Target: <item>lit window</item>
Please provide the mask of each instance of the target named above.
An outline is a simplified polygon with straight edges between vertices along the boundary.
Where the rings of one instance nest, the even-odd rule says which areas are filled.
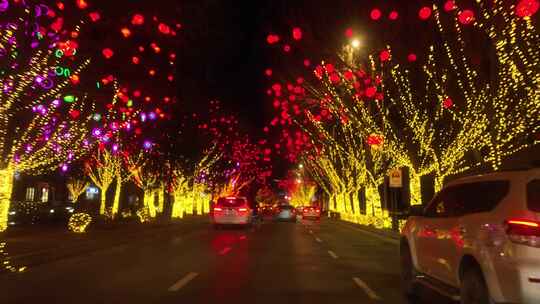
[[[32,201],[34,200],[35,190],[33,187],[28,187],[26,190],[26,201]]]
[[[94,187],[88,187],[86,191],[86,197],[88,200],[92,200],[97,199],[99,192],[98,188]]]
[[[41,202],[45,203],[48,202],[49,198],[49,189],[47,188],[42,188]]]

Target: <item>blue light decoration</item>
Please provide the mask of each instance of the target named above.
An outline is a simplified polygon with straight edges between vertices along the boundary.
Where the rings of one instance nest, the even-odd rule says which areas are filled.
[[[145,140],[143,143],[143,147],[145,150],[149,150],[151,149],[153,145],[151,141],[149,140]]]

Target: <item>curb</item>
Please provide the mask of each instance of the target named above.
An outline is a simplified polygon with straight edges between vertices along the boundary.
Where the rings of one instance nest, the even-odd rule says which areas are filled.
[[[363,233],[379,239],[388,243],[395,244],[395,245],[399,244],[400,234],[396,232],[379,229],[368,226],[352,223],[341,220],[333,220],[337,223],[342,226],[347,227],[352,229]]]

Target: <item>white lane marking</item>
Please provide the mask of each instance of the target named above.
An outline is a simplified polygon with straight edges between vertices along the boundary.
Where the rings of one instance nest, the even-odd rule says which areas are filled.
[[[315,239],[317,242],[322,243],[322,240],[320,238],[316,237]]]
[[[381,299],[365,282],[360,279],[356,277],[354,277],[353,280],[360,288],[364,290],[364,291],[371,299],[376,300],[381,300]]]
[[[222,249],[219,253],[219,255],[225,255],[231,251],[233,249],[230,247],[226,247]]]
[[[337,259],[338,259],[338,257],[333,251],[329,250],[328,251],[329,254],[332,258]]]
[[[190,272],[185,276],[175,283],[175,284],[168,288],[168,291],[173,292],[177,291],[186,285],[192,280],[199,275],[198,273],[194,272]]]

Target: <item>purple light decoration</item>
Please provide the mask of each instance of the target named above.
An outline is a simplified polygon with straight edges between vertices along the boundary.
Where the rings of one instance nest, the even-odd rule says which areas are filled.
[[[25,148],[25,151],[27,154],[31,152],[32,150],[32,149],[31,145],[27,144]]]
[[[61,105],[61,101],[57,99],[52,101],[52,105],[55,107],[59,107]]]
[[[149,150],[151,149],[153,144],[152,143],[151,141],[147,140],[146,139],[143,143],[143,147],[145,150]]]
[[[36,48],[40,45],[39,44],[37,41],[35,41],[31,43],[31,48],[35,49]]]
[[[9,7],[9,2],[6,0],[0,0],[0,12],[6,12]]]
[[[67,160],[72,160],[74,156],[75,155],[71,152],[69,152],[67,158],[69,159]]]
[[[131,123],[127,122],[129,123],[126,123],[126,127],[125,125],[126,130],[129,130],[127,131],[131,130]]]
[[[113,144],[112,147],[112,151],[116,153],[116,151],[117,153],[119,149],[119,145],[117,144]]]
[[[154,112],[150,112],[148,115],[149,119],[151,120],[155,120],[156,118],[156,114]]]
[[[105,142],[109,142],[110,138],[108,135],[104,135],[102,138],[102,141]]]
[[[103,134],[102,133],[101,129],[97,128],[94,128],[92,131],[92,135],[95,137],[99,137]]]
[[[42,75],[41,77],[40,75],[36,77],[35,80],[38,84],[41,84],[42,83],[44,79]]]
[[[88,139],[84,139],[83,141],[83,145],[86,147],[89,146],[89,142]]]
[[[142,123],[143,122],[145,122],[147,118],[147,115],[145,113],[141,113],[140,115]]]
[[[61,164],[60,168],[62,172],[67,172],[68,170],[68,165],[66,164]]]

